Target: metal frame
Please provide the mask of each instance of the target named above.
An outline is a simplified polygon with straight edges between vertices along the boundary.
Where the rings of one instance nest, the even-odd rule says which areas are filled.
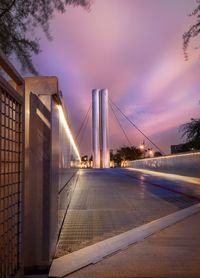
[[[16,277],[22,275],[23,271],[23,262],[22,258],[23,246],[22,242],[23,238],[22,229],[23,231],[23,211],[24,165],[24,106],[23,98],[24,86],[24,82],[22,78],[8,61],[0,50],[0,65],[3,69],[12,79],[15,83],[16,90],[2,77],[0,77],[0,255],[1,259],[0,264],[0,277],[4,278],[11,277]]]

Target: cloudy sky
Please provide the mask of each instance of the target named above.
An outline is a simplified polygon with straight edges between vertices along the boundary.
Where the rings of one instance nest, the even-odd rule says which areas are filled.
[[[108,88],[110,97],[132,121],[158,145],[167,153],[170,153],[170,144],[176,144],[181,142],[180,134],[177,129],[181,124],[190,121],[190,117],[199,117],[200,107],[200,61],[198,53],[191,44],[189,51],[189,61],[184,60],[182,48],[182,35],[194,20],[188,15],[196,5],[195,0],[94,0],[89,12],[81,8],[69,7],[64,15],[56,14],[51,24],[51,32],[54,38],[52,42],[47,41],[41,33],[41,45],[42,53],[32,58],[41,75],[55,75],[59,78],[59,82],[75,133],[76,133],[91,102],[91,88]],[[128,143],[110,111],[110,147],[114,149]],[[122,119],[119,114],[122,124],[125,129],[130,140],[136,147],[144,138],[127,122]],[[81,145],[81,154],[90,153],[91,125],[91,117]]]

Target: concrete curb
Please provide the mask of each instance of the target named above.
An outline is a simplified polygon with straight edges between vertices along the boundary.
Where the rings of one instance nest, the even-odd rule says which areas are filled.
[[[128,231],[121,234],[108,239],[102,241],[90,246],[81,249],[72,253],[59,258],[54,260],[50,268],[49,277],[62,277],[67,275],[73,272],[90,264],[93,264],[101,260],[105,257],[119,250],[123,250],[130,245],[142,240],[147,237],[180,221],[200,211],[200,203],[199,203],[190,207],[176,212],[164,217]]]

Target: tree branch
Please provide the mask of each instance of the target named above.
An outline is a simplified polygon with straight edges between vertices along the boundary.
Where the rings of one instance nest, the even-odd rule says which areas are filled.
[[[9,5],[11,6],[9,6],[5,9],[3,11],[0,15],[0,17],[3,17],[6,13],[10,11],[10,10],[14,5],[16,1],[17,0],[13,0],[11,4]]]

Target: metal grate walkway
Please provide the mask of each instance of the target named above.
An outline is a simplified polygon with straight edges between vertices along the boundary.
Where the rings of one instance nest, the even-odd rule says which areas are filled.
[[[92,169],[88,170],[80,170],[80,174],[61,233],[57,247],[56,258],[100,241],[157,219],[197,203],[197,201],[188,198],[160,188],[153,188],[153,186],[145,183],[142,174],[140,174],[141,179],[135,180],[128,176],[122,174],[122,172],[116,169],[99,170]]]

